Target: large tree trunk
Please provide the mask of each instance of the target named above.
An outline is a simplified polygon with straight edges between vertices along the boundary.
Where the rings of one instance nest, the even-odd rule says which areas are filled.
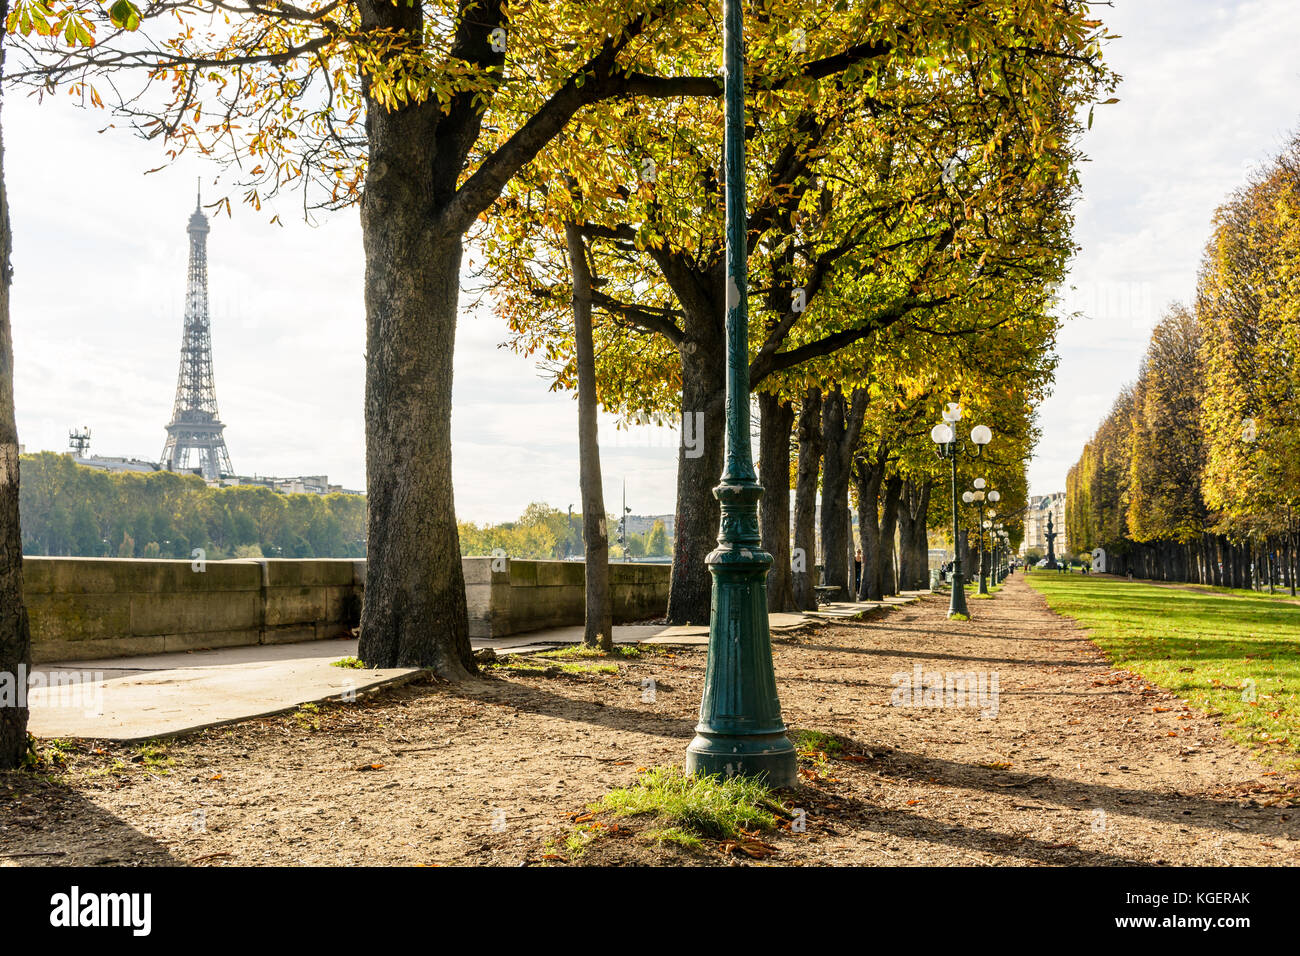
[[[13,353],[9,314],[9,292],[11,281],[11,238],[3,173],[3,135],[0,129],[0,681],[9,680],[8,686],[0,685],[0,695],[12,693],[16,699],[6,700],[0,696],[0,769],[11,769],[22,765],[26,752],[28,708],[17,706],[17,695],[26,693],[23,684],[30,666],[30,643],[28,621],[23,598],[23,577],[19,512],[19,457],[13,395]],[[8,0],[0,0],[0,25],[8,16]],[[3,34],[0,30],[0,82],[3,77]]]
[[[768,392],[759,392],[760,424],[759,478],[763,491],[760,507],[760,534],[763,548],[772,555],[773,561],[768,577],[767,598],[769,611],[795,610],[790,550],[790,441],[794,420],[792,404]]]
[[[928,511],[934,483],[928,480],[923,484],[913,512],[913,530],[914,536],[910,544],[914,554],[914,564],[916,574],[908,588],[919,590],[924,590],[930,587],[929,543],[928,536]]]
[[[673,560],[667,616],[668,624],[708,624],[710,614],[712,579],[705,559],[716,546],[720,517],[719,503],[712,493],[722,475],[725,439],[725,340],[723,336],[722,309],[719,305],[711,323],[705,315],[687,323],[687,339],[680,348],[682,375],[682,440],[679,450]]]
[[[573,282],[572,308],[575,326],[575,356],[577,369],[580,471],[585,562],[585,616],[584,643],[608,651],[613,649],[608,535],[603,497],[602,473],[598,440],[598,403],[595,371],[591,295],[591,274],[581,230],[575,224],[567,223],[566,238]]]
[[[465,589],[456,522],[451,467],[450,403],[460,257],[459,239],[439,244],[428,243],[424,224],[383,203],[373,186],[368,186],[362,211],[367,259],[366,298],[368,315],[366,405],[368,545],[366,585],[359,656],[371,667],[425,666],[447,679],[463,678],[475,670],[469,640]],[[411,262],[425,262],[423,269],[409,269]]]
[[[794,545],[792,578],[795,606],[799,610],[816,610],[815,582],[816,548],[816,512],[818,480],[822,456],[822,441],[821,424],[822,404],[821,391],[816,388],[808,388],[801,404],[798,425],[798,455],[795,496]]]
[[[917,490],[912,480],[908,478],[903,484],[898,513],[899,536],[898,576],[900,590],[912,589],[916,574],[914,544],[914,509]]]
[[[359,653],[370,667],[422,666],[453,681],[474,672],[452,484],[451,397],[462,239],[432,228],[447,195],[445,170],[439,169],[436,131],[441,108],[435,98],[390,111],[373,100],[367,102],[368,171],[360,210],[366,266],[364,294],[367,318],[366,432],[368,529],[367,574]],[[363,27],[420,34],[423,5],[391,5],[375,1],[362,4]]]
[[[898,510],[899,532],[899,557],[898,580],[900,590],[920,590],[928,588],[928,543],[926,537],[926,526],[930,481],[919,486],[909,478],[903,485]]]
[[[849,476],[842,450],[846,431],[845,414],[845,401],[842,391],[837,388],[824,401],[822,426],[824,445],[824,457],[820,519],[824,586],[836,588],[830,595],[835,600],[849,599],[849,571],[846,565],[847,496]]]
[[[826,586],[836,588],[832,595],[833,600],[850,600],[852,593],[852,567],[848,560],[848,543],[847,530],[849,526],[848,491],[852,455],[856,447],[865,410],[866,390],[854,390],[851,400],[847,400],[838,388],[824,400],[822,427],[824,445],[821,518],[822,546]]]
[[[897,528],[902,480],[900,476],[894,475],[886,482],[878,547],[879,553],[877,582],[878,592],[872,599],[878,600],[898,593],[894,552]]]
[[[862,572],[856,596],[859,601],[871,600],[873,591],[879,591],[877,584],[880,554],[879,493],[884,467],[879,461],[869,462],[863,458],[856,458],[853,462],[853,479],[858,501],[858,522],[862,548]]]

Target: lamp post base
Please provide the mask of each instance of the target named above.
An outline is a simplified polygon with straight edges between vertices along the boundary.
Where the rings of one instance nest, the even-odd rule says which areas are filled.
[[[725,480],[714,492],[721,504],[722,520],[719,547],[705,559],[713,578],[709,648],[697,735],[688,748],[685,770],[692,774],[764,777],[767,786],[777,788],[794,787],[797,782],[796,752],[785,732],[776,685],[771,649],[766,596],[766,578],[773,559],[759,547],[757,504],[762,491],[755,482]]]
[[[724,778],[741,775],[748,777],[761,778],[765,785],[775,789],[796,787],[797,781],[797,757],[793,746],[785,733],[747,736],[736,736],[699,732],[687,749],[685,767],[686,774],[714,775]]]

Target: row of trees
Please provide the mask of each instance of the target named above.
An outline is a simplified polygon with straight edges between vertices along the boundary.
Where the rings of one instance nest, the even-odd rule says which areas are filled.
[[[67,455],[46,452],[22,457],[20,503],[23,549],[25,554],[113,557],[191,558],[194,549],[202,549],[209,560],[234,557],[335,558],[366,556],[366,499],[358,495],[281,494],[261,485],[210,489],[199,476],[164,472],[145,473],[109,472],[78,465]]]
[[[1146,577],[1241,587],[1296,587],[1300,534],[1300,139],[1298,135],[1269,165],[1219,207],[1199,271],[1196,297],[1192,306],[1172,305],[1154,331],[1136,383],[1124,389],[1068,476],[1067,533],[1074,550],[1105,546],[1112,567]]]
[[[235,557],[365,558],[366,499],[358,495],[281,494],[262,486],[211,488],[199,476],[165,472],[111,472],[78,465],[66,454],[45,452],[21,457],[20,514],[24,555],[190,559],[197,548],[211,561]],[[493,524],[458,523],[462,555],[487,555],[500,551],[514,558],[561,559],[584,554],[580,517],[536,502],[515,521]],[[664,556],[670,552],[664,524],[659,520],[644,534],[627,534],[627,557]]]
[[[478,271],[512,325],[515,346],[554,364],[556,386],[578,388],[590,597],[598,592],[608,538],[596,450],[596,405],[635,421],[675,421],[697,438],[680,454],[670,620],[707,620],[710,583],[705,561],[718,528],[714,485],[724,457],[724,306],[721,119],[716,10],[687,0],[507,4],[504,0],[313,0],[303,3],[88,0],[16,0],[5,25],[22,56],[11,80],[48,89],[62,84],[95,105],[104,102],[176,153],[193,146],[241,176],[251,205],[300,184],[310,205],[360,205],[366,272],[366,402],[369,574],[359,655],[371,666],[423,665],[452,680],[473,672],[451,478],[451,377],[464,245],[473,232]],[[1000,433],[997,455],[986,464],[1011,493],[1035,436],[1030,409],[1050,376],[1054,327],[1048,294],[1068,258],[1080,115],[1114,84],[1099,58],[1105,31],[1085,4],[1052,0],[884,0],[810,8],[800,0],[761,0],[747,15],[748,232],[752,327],[750,379],[761,407],[764,534],[775,560],[774,601],[794,602],[799,553],[812,553],[811,514],[821,485],[823,557],[829,581],[846,581],[849,486],[868,528],[897,521],[913,529],[899,562],[915,573],[917,533],[944,508],[928,488],[939,473],[924,433],[944,401],[959,400]],[[797,484],[794,542],[789,541],[788,486]],[[869,581],[897,587],[878,557]],[[606,615],[588,633],[609,640]]]
[[[462,555],[478,556],[502,553],[513,558],[543,560],[564,559],[587,555],[583,534],[584,516],[577,513],[571,514],[540,503],[532,503],[518,520],[496,524],[463,522],[457,526]],[[669,555],[671,545],[663,522],[657,519],[645,533],[627,532],[624,547],[612,546],[606,559],[661,557]],[[603,520],[608,523],[617,520],[606,515]]]
[[[750,381],[759,405],[763,541],[775,558],[769,592],[772,607],[811,607],[817,538],[827,583],[849,590],[849,491],[855,496],[869,567],[861,593],[872,597],[925,581],[925,528],[951,514],[945,501],[930,507],[939,466],[926,435],[943,402],[958,399],[999,431],[999,447],[987,467],[1007,489],[1004,517],[1017,523],[1024,501],[1022,464],[1035,437],[1030,410],[1050,379],[1056,323],[1046,289],[1060,280],[1069,251],[1077,114],[1110,79],[1098,61],[1099,25],[1056,5],[1018,4],[1016,17],[999,4],[926,4],[928,22],[885,27],[866,7],[825,15],[815,34],[760,17],[749,55],[758,65],[750,89],[748,249],[752,280]],[[707,621],[710,583],[705,563],[717,532],[718,508],[711,489],[722,468],[725,400],[724,265],[719,140],[721,105],[698,97],[619,102],[577,121],[519,172],[476,232],[484,255],[477,274],[510,324],[516,350],[541,359],[558,388],[576,388],[581,415],[598,403],[630,422],[678,422],[681,428],[670,623]],[[603,514],[597,473],[584,483],[584,511]],[[907,544],[897,559],[879,550],[901,525]],[[584,467],[597,460],[593,436],[584,435]],[[796,489],[793,542],[788,497]],[[821,533],[812,528],[820,489]]]

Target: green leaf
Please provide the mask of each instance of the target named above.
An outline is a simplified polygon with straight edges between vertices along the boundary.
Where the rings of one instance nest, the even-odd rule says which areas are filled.
[[[116,0],[109,9],[110,19],[115,27],[131,31],[138,29],[141,17],[138,8],[129,0]]]

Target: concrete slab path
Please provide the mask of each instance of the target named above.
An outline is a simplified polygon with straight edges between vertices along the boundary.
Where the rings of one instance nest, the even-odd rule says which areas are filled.
[[[333,662],[357,654],[357,639],[333,639],[289,644],[261,645],[39,665],[32,669],[30,732],[41,738],[80,738],[141,741],[288,711],[303,704],[364,694],[383,686],[412,679],[420,670],[409,668],[375,670],[334,667]],[[490,648],[498,653],[530,653],[582,642],[583,627],[573,626],[470,642],[475,650]],[[817,612],[771,614],[769,624],[774,633],[799,627],[815,620],[853,618],[881,607],[914,602],[923,592],[908,592],[887,601],[822,605]],[[614,628],[615,643],[707,645],[708,626],[621,625]]]

